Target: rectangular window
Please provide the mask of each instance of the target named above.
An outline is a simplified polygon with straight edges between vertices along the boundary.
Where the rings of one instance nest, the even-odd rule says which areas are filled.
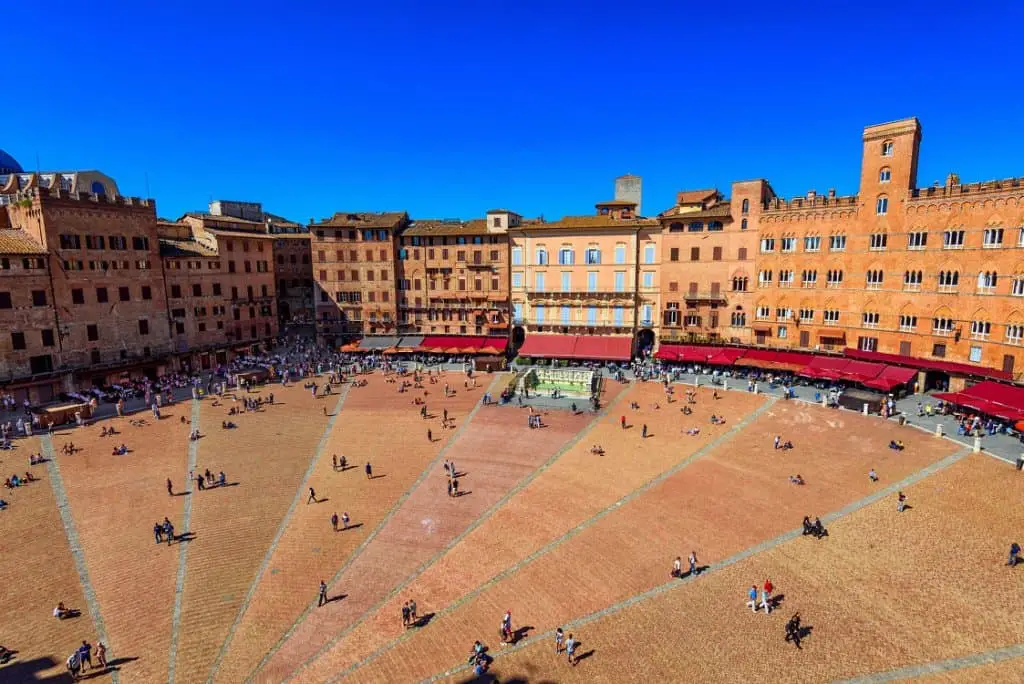
[[[41,340],[42,346],[47,347],[51,347],[55,345],[55,341],[54,332],[52,329],[42,329],[41,332]]]
[[[561,274],[561,292],[571,292],[571,272],[567,272],[563,271]]]
[[[126,286],[122,286],[118,288],[119,292],[119,300],[123,302],[130,300],[130,288]]]
[[[72,234],[59,234],[59,247],[63,250],[70,250],[72,249],[77,250],[81,248],[81,243],[80,236]]]
[[[0,292],[0,309],[12,309],[12,300],[10,292]]]
[[[79,288],[73,288],[71,292],[72,303],[78,305],[84,304],[84,291]]]
[[[870,249],[874,251],[884,251],[887,247],[887,234],[883,233],[879,233],[870,235]]]
[[[523,272],[512,272],[512,287],[517,288],[522,287],[523,283]]]
[[[600,250],[596,248],[588,248],[585,253],[585,263],[589,265],[590,264],[601,264],[601,258]]]
[[[95,324],[87,325],[87,337],[88,341],[96,341],[99,339],[98,332],[98,326]]]
[[[574,251],[570,248],[563,248],[559,250],[559,265],[574,265]]]
[[[691,247],[690,254],[690,261],[700,261],[700,247]]]
[[[651,264],[655,263],[656,253],[656,245],[652,244],[647,244],[644,248],[644,264]]]
[[[624,323],[624,307],[614,307],[613,312],[613,325],[621,327]]]
[[[616,271],[614,274],[614,292],[625,292],[625,277],[626,273],[623,271]]]
[[[675,262],[679,261],[679,248],[670,248],[670,261]]]
[[[623,244],[616,244],[614,251],[614,264],[626,264],[626,246]]]
[[[26,345],[25,336],[23,332],[11,332],[12,348],[15,350],[26,350]]]
[[[971,362],[978,363],[982,361],[982,347],[977,345],[971,345],[969,353],[969,359]]]
[[[846,245],[846,235],[831,235],[829,241],[829,249],[833,252],[840,252],[845,251]]]
[[[796,237],[783,237],[781,240],[781,252],[786,253],[791,253],[796,251]]]
[[[534,307],[535,319],[536,322],[539,326],[545,322],[545,311],[543,306],[538,305]]]
[[[872,337],[858,337],[858,349],[865,351],[877,351],[878,342],[878,338]]]
[[[521,247],[514,247],[511,253],[512,265],[522,265],[523,251]],[[430,250],[431,254],[429,255],[432,260],[433,258],[433,250]]]
[[[596,292],[598,288],[598,271],[588,271],[587,276],[587,288],[589,292]]]
[[[655,273],[651,271],[647,271],[642,274],[642,286],[645,288],[654,288],[654,279]]]
[[[144,336],[149,334],[149,324],[148,320],[143,319],[138,321],[139,334]]]
[[[47,298],[45,290],[33,290],[31,294],[33,306],[38,307],[47,306]]]
[[[536,272],[535,275],[535,291],[540,292],[545,292],[545,272]]]
[[[722,247],[718,246],[713,247],[713,252],[712,261],[722,261]]]
[[[570,307],[566,306],[562,306],[560,309],[560,313],[561,323],[564,325],[570,325],[570,320],[571,312]]]
[[[587,323],[590,325],[596,325],[597,321],[597,306],[587,306]]]

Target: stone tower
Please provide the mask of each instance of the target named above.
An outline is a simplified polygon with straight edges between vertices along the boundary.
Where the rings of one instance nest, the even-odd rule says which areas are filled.
[[[642,178],[631,174],[626,174],[615,179],[615,192],[614,199],[618,201],[628,201],[636,203],[635,216],[643,216],[641,203],[642,197]]]

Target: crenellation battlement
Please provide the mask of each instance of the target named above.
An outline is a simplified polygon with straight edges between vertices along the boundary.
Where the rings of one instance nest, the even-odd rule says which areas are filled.
[[[913,189],[908,199],[920,201],[962,198],[967,196],[990,195],[1009,192],[1018,193],[1024,192],[1024,177],[1016,177],[999,180],[993,180],[962,184],[958,182],[951,182],[960,180],[952,174],[951,179],[944,185],[935,185],[924,188]]]
[[[768,200],[763,212],[776,214],[780,213],[805,211],[813,209],[820,209],[857,208],[859,195],[836,196],[834,190],[830,190],[827,195],[820,195],[811,190],[805,197],[798,197],[790,199],[775,197]]]

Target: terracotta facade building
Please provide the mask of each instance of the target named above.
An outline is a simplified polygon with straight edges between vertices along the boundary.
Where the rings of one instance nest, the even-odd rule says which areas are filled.
[[[493,209],[486,218],[467,221],[449,220],[417,220],[403,230],[399,238],[398,262],[399,332],[439,335],[470,335],[503,336],[508,335],[511,316],[509,297],[509,226],[519,226],[521,218],[513,212]]]
[[[10,330],[8,343],[12,353],[27,352],[29,377],[20,379],[37,387],[36,399],[60,387],[109,383],[114,372],[132,368],[157,372],[172,351],[156,224],[155,204],[149,200],[91,194],[87,195],[35,188],[23,192],[6,209],[10,233],[4,241],[28,252],[26,238],[38,246],[38,253],[21,257],[22,272],[15,270],[17,255],[7,256],[17,288],[10,293],[19,306],[52,307],[52,325],[35,329],[43,323],[35,314],[20,323],[26,330]],[[45,290],[38,289],[43,273],[49,282]],[[26,258],[31,268],[24,268]]]
[[[715,189],[678,192],[676,205],[658,215],[661,226],[661,291],[660,339],[665,342],[701,342],[750,343],[750,299],[753,288],[754,260],[758,245],[758,223],[762,208],[774,194],[767,182],[757,180],[733,183],[731,201]]]
[[[921,188],[916,184],[922,126],[913,118],[864,129],[859,194],[847,197],[813,193],[787,201],[769,197],[760,216],[753,317],[747,317],[757,344],[815,350],[836,350],[848,346],[870,351],[982,365],[1021,375],[1024,357],[1024,178],[963,184],[953,173],[943,183]]]
[[[511,293],[514,323],[522,328],[526,335],[552,333],[567,335],[611,335],[631,339],[639,327],[650,326],[652,343],[659,295],[658,273],[660,225],[658,220],[635,217],[635,202],[621,200],[597,204],[597,214],[589,216],[569,216],[554,222],[526,222],[510,230],[511,262]]]
[[[328,340],[340,340],[346,336],[393,334],[397,331],[398,313],[396,280],[397,236],[410,222],[405,212],[377,213],[355,213],[339,212],[319,222],[311,222],[310,229],[318,332]]]

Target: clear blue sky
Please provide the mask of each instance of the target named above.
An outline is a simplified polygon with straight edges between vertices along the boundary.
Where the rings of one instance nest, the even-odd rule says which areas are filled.
[[[644,176],[644,212],[650,216],[667,207],[678,189],[728,185],[734,180],[765,177],[785,196],[834,187],[842,194],[856,191],[861,128],[868,124],[917,115],[925,128],[919,184],[927,185],[955,169],[965,181],[1024,175],[1024,101],[1019,71],[1021,4],[921,3],[829,2],[801,3],[573,2],[554,0],[229,2],[93,0],[63,14],[56,7],[69,3],[6,2],[0,24],[0,44],[6,67],[0,98],[0,146],[28,167],[96,168],[115,176],[124,194],[145,195],[145,175],[162,216],[175,217],[217,198],[262,201],[267,210],[301,221],[349,210],[408,210],[413,216],[470,218],[498,206],[548,218],[591,212],[595,202],[611,198],[614,176],[629,172]]]

